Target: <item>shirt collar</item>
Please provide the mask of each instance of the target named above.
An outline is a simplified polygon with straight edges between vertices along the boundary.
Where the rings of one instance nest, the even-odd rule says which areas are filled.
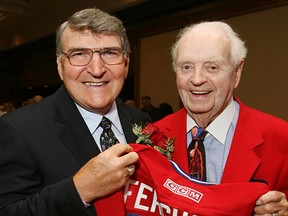
[[[220,142],[223,144],[225,143],[226,136],[228,132],[228,130],[232,122],[236,109],[234,99],[217,118],[210,123],[206,129],[209,133],[210,134]],[[196,122],[188,115],[188,112],[187,114],[187,134],[191,129],[192,127],[197,126]]]
[[[75,103],[86,124],[91,134],[93,134],[97,128],[98,128],[100,123],[103,116],[93,112],[91,112],[83,108],[76,103]],[[118,113],[116,102],[114,101],[110,110],[105,115],[112,123],[119,132],[119,133],[124,134],[122,129]]]

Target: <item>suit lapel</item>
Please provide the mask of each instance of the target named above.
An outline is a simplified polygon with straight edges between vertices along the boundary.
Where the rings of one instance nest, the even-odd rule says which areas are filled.
[[[172,160],[176,162],[184,171],[188,173],[189,168],[188,167],[188,160],[187,151],[186,124],[186,114],[187,114],[184,108],[177,112],[161,120],[154,124],[159,127],[161,131],[163,131],[167,137],[172,137],[176,138],[175,140],[174,147],[174,151],[172,155]]]
[[[73,101],[68,94],[63,86],[54,94],[54,102],[55,106],[54,120],[62,124],[63,128],[59,133],[59,137],[63,142],[70,150],[79,161],[82,164],[84,164],[93,157],[100,153],[100,152],[87,126]]]
[[[84,164],[93,157],[99,154],[100,152],[92,136],[83,119],[79,119],[75,116],[74,120],[67,124],[61,133],[59,133],[59,136],[63,141],[68,148],[72,151],[75,156],[80,162],[82,164]]]
[[[244,106],[241,102],[238,101],[240,105],[240,111],[238,120],[230,150],[225,167],[222,179],[222,182],[231,182],[250,181],[253,177],[253,175],[261,162],[260,158],[255,154],[254,149],[263,143],[263,139],[259,132],[257,131],[257,127],[251,119],[249,113],[247,111],[248,107]],[[246,126],[249,125],[249,128]]]
[[[187,144],[186,127],[187,112],[183,109],[174,117],[179,120],[175,121],[175,122],[179,121],[179,124],[173,124],[172,126],[173,128],[171,129],[172,133],[174,129],[176,137],[176,140],[174,145],[175,151],[174,149],[173,157],[172,159],[176,161],[184,171],[188,173],[189,171],[188,161],[187,148]]]
[[[134,143],[137,137],[135,135],[132,130],[133,118],[133,117],[127,110],[122,103],[121,103],[117,101],[117,107],[120,120],[121,124],[122,127],[124,132],[127,143]]]

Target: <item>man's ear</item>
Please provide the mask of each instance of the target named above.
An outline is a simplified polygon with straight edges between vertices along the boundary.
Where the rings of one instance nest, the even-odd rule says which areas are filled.
[[[130,56],[128,54],[124,59],[124,63],[125,67],[129,67],[130,60]]]
[[[237,88],[240,82],[242,71],[244,63],[244,60],[242,60],[238,65],[235,70],[235,84],[234,88]]]
[[[127,78],[129,69],[130,58],[128,55],[124,60],[124,64],[126,72],[125,77],[126,78]]]
[[[61,79],[62,80],[63,80],[62,67],[61,57],[57,56],[57,67],[58,73]]]

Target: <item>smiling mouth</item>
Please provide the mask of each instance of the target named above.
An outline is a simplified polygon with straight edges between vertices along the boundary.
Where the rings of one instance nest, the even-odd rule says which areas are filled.
[[[83,84],[87,86],[102,86],[108,83],[109,82],[84,82]]]
[[[207,91],[192,91],[192,94],[199,95],[203,95],[208,94],[211,92]]]

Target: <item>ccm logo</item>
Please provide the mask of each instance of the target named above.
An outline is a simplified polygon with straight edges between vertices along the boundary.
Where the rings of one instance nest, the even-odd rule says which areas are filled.
[[[172,192],[178,195],[185,197],[194,201],[198,203],[199,203],[201,199],[203,196],[203,194],[191,188],[180,185],[176,183],[170,179],[167,179],[163,186],[165,187]]]

